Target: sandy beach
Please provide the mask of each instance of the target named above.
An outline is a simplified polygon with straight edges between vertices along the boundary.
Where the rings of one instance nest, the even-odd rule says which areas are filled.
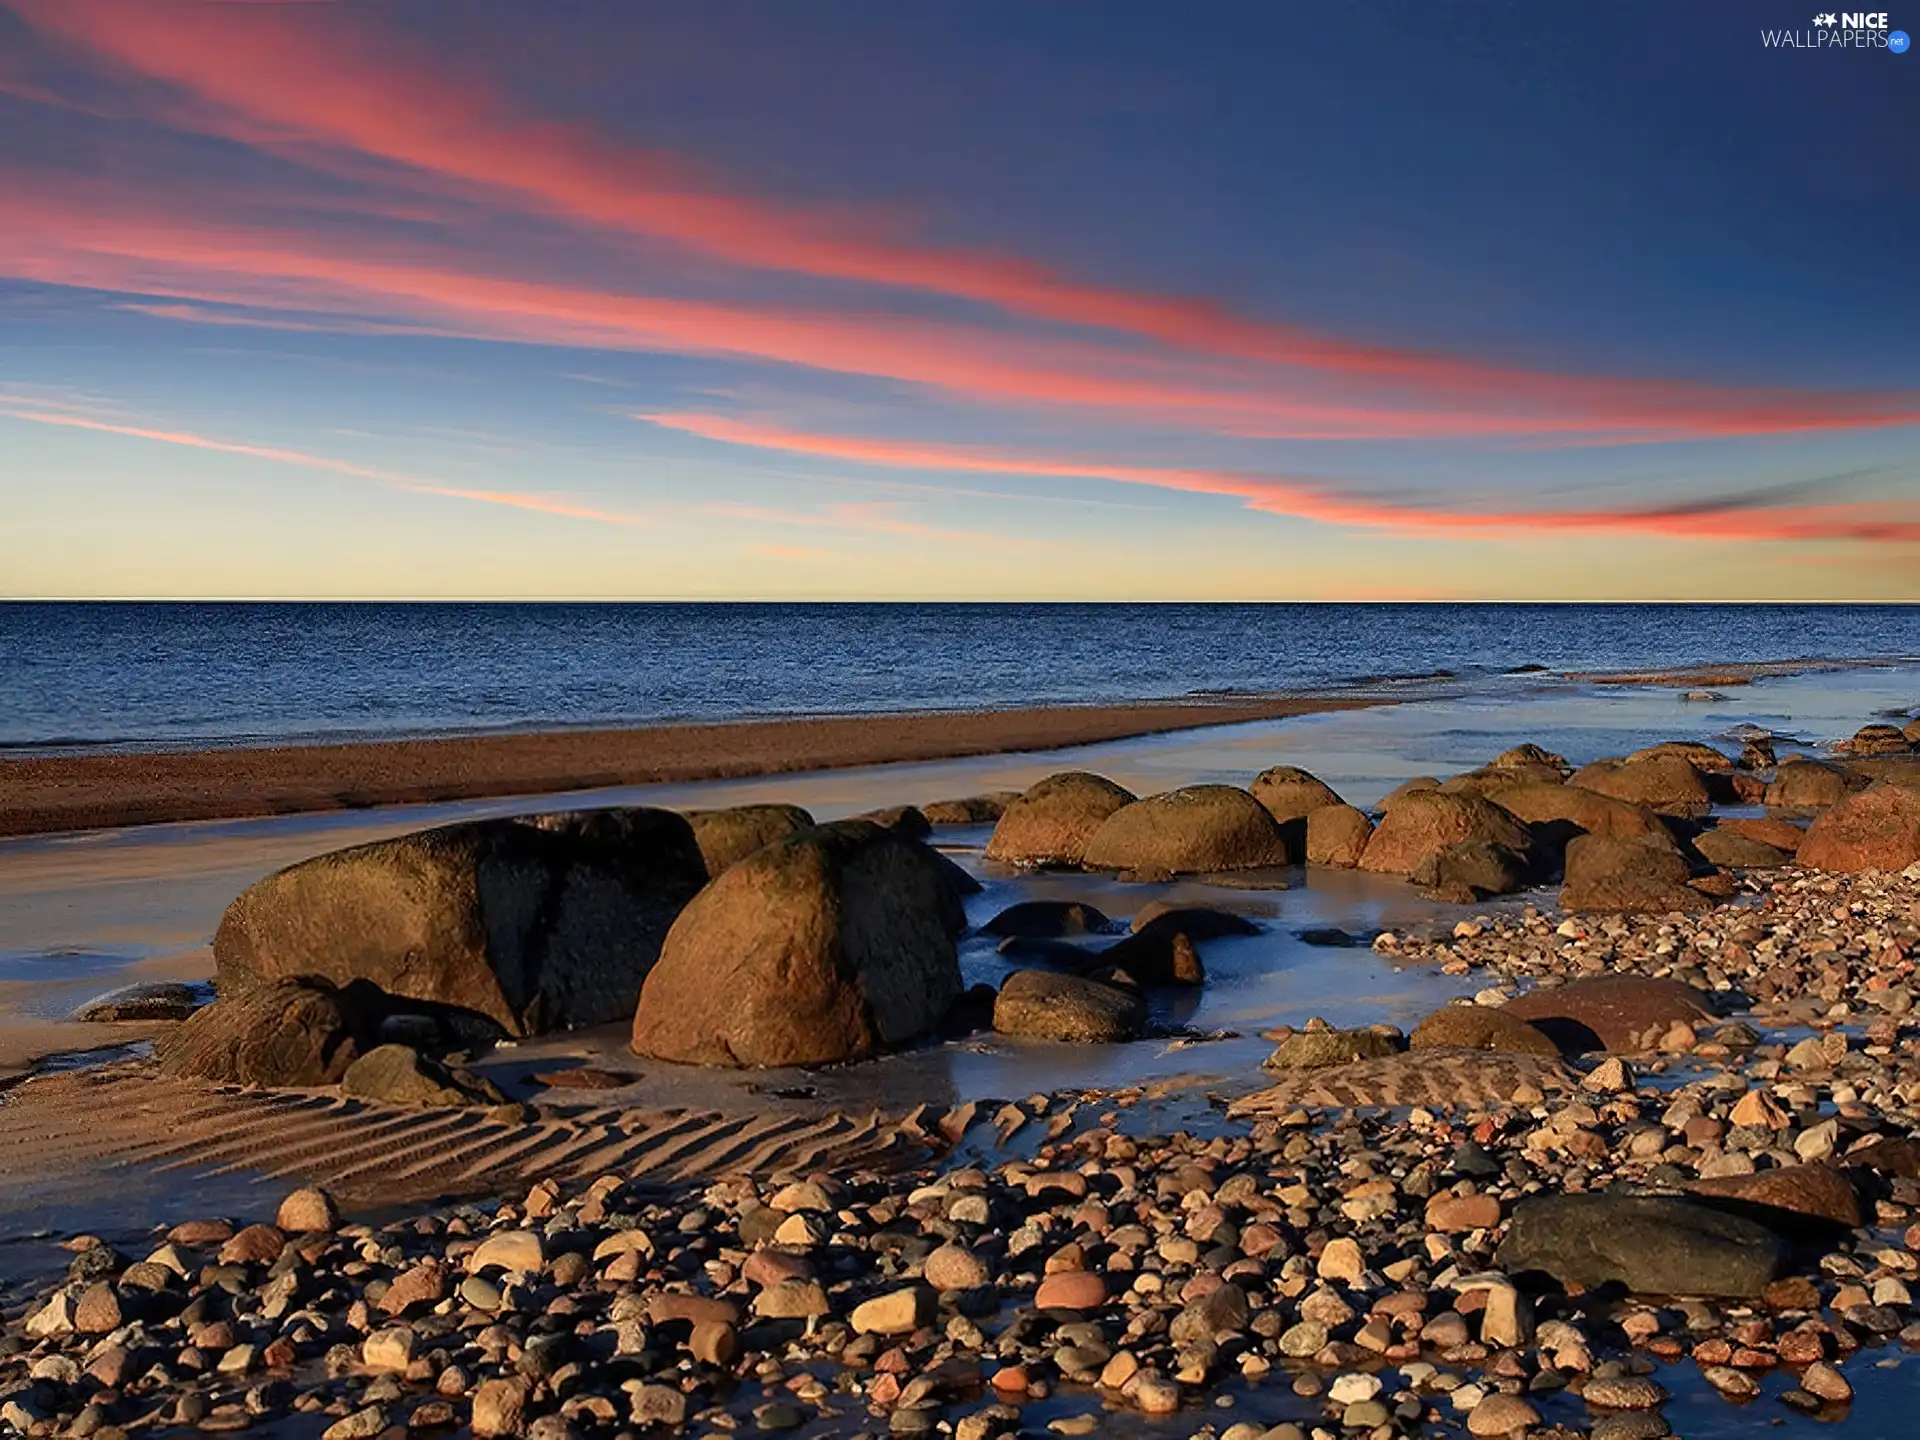
[[[44,757],[7,761],[0,769],[0,837],[180,821],[313,812],[730,778],[1050,749],[1389,703],[1371,695],[1321,695],[1147,702],[1123,705],[833,717],[431,738],[364,743]]]

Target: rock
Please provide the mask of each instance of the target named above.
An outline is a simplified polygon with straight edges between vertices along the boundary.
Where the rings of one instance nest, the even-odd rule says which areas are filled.
[[[1046,1276],[1036,1291],[1033,1302],[1036,1309],[1086,1312],[1103,1308],[1107,1301],[1107,1285],[1098,1272],[1079,1270],[1063,1270]]]
[[[1373,833],[1373,824],[1364,812],[1350,805],[1339,804],[1319,807],[1307,815],[1305,825],[1305,855],[1309,864],[1341,868],[1354,868],[1358,866]]]
[[[292,1191],[281,1203],[276,1218],[276,1227],[290,1234],[328,1234],[338,1227],[339,1212],[331,1197],[324,1190],[309,1187]]]
[[[83,1335],[105,1335],[117,1330],[123,1322],[122,1308],[112,1285],[104,1280],[90,1285],[83,1291],[74,1305],[71,1322],[72,1330]]]
[[[1500,766],[1490,765],[1449,778],[1438,787],[1442,793],[1479,795],[1495,798],[1499,791],[1519,786],[1559,786],[1564,782],[1565,772],[1554,766],[1538,762]]]
[[[1832,1404],[1849,1404],[1853,1397],[1853,1387],[1835,1367],[1825,1361],[1816,1361],[1806,1367],[1800,1378],[1801,1388],[1820,1399]]]
[[[1718,833],[1735,835],[1764,844],[1790,855],[1796,853],[1807,832],[1804,828],[1785,819],[1776,817],[1752,818],[1722,818],[1714,828]]]
[[[798,806],[787,804],[755,804],[712,810],[687,812],[686,816],[709,878],[719,876],[742,859],[769,844],[814,825],[812,814]]]
[[[1468,1416],[1468,1432],[1478,1437],[1507,1437],[1522,1435],[1542,1422],[1540,1412],[1532,1405],[1519,1397],[1495,1392],[1487,1395],[1476,1404]]]
[[[857,821],[865,821],[910,839],[923,840],[931,834],[932,825],[918,807],[910,805],[895,805],[862,812],[848,818]]]
[[[1387,809],[1360,859],[1361,870],[1410,876],[1439,851],[1464,842],[1479,842],[1523,856],[1530,854],[1533,841],[1527,827],[1505,809],[1481,797],[1422,790],[1406,792]]]
[[[183,1021],[200,1006],[199,992],[192,985],[170,982],[155,982],[124,986],[90,1000],[75,1011],[72,1018],[78,1023],[119,1023]]]
[[[362,1362],[371,1370],[404,1373],[412,1362],[415,1345],[415,1336],[411,1328],[404,1325],[396,1325],[379,1330],[368,1336],[362,1347]]]
[[[944,859],[919,843],[866,822],[843,822],[790,835],[742,860],[702,890],[674,924],[643,988],[633,1022],[632,1048],[639,1054],[686,1063],[740,1066],[781,1066],[832,1063],[869,1058],[936,1027],[963,989],[954,941],[965,920]]]
[[[1605,1194],[1571,1194],[1526,1199],[1517,1206],[1495,1260],[1508,1275],[1539,1271],[1562,1283],[1593,1287],[1616,1281],[1635,1293],[1755,1297],[1786,1270],[1791,1255],[1785,1243],[1765,1226],[1691,1201],[1662,1197],[1634,1197]]]
[[[1226,937],[1255,935],[1261,933],[1261,926],[1247,915],[1223,908],[1177,904],[1165,901],[1152,901],[1140,908],[1128,927],[1134,933],[1183,933],[1197,942]]]
[[[1139,800],[1112,813],[1088,841],[1082,862],[1090,868],[1180,874],[1259,869],[1289,864],[1289,850],[1277,823],[1251,794],[1229,786],[1200,784]]]
[[[1197,948],[1186,933],[1161,925],[1136,933],[1098,953],[1094,960],[1099,966],[1117,968],[1142,987],[1197,986],[1205,983],[1205,969]]]
[[[1712,794],[1699,768],[1676,753],[1650,754],[1640,759],[1597,761],[1574,772],[1565,783],[1572,787],[1583,788],[1668,815],[1693,816],[1705,814],[1712,805]]]
[[[370,1405],[352,1412],[322,1431],[321,1440],[371,1440],[387,1428],[388,1418],[385,1409],[378,1405]]]
[[[1784,864],[1791,858],[1789,853],[1722,825],[1710,829],[1695,837],[1693,844],[1695,851],[1710,864],[1730,868],[1775,868]]]
[[[857,1334],[906,1335],[931,1322],[937,1310],[935,1293],[925,1286],[909,1286],[868,1300],[856,1307],[848,1319]]]
[[[1283,824],[1306,819],[1314,810],[1345,803],[1335,791],[1305,770],[1290,766],[1276,766],[1263,771],[1251,784],[1250,793],[1268,812],[1277,823]]]
[[[1564,776],[1572,769],[1565,756],[1547,750],[1533,743],[1527,742],[1512,747],[1502,752],[1491,761],[1486,768],[1501,770],[1516,770],[1543,767],[1549,768]]]
[[[1372,1029],[1305,1029],[1286,1036],[1263,1064],[1263,1068],[1284,1071],[1310,1070],[1346,1064],[1357,1060],[1380,1058],[1396,1054],[1404,1047],[1391,1036]]]
[[[408,834],[319,856],[276,873],[250,887],[226,909],[214,939],[220,994],[290,978],[319,977],[341,987],[363,980],[386,995],[481,1015],[514,1036],[619,1020],[628,1014],[674,918],[706,881],[706,866],[687,820],[664,810],[639,808],[478,821]]]
[[[1861,1226],[1865,1220],[1855,1186],[1840,1171],[1821,1164],[1800,1164],[1694,1181],[1688,1188],[1693,1194],[1739,1202],[1743,1211],[1777,1228],[1791,1222],[1789,1217],[1803,1217],[1851,1229]],[[1773,1216],[1758,1211],[1782,1212]]]
[[[1008,806],[1021,797],[1020,791],[998,791],[975,796],[931,802],[920,807],[928,822],[936,828],[982,825],[995,823],[1002,817]]]
[[[336,1083],[359,1053],[355,1033],[365,1025],[350,1014],[346,1000],[328,984],[287,981],[246,988],[223,996],[154,1042],[161,1073],[240,1085],[315,1087]]]
[[[1711,1018],[1704,994],[1674,980],[1621,975],[1597,977],[1520,995],[1503,1007],[1508,1015],[1531,1024],[1548,1035],[1564,1053],[1576,1054],[1597,1051],[1634,1054],[1653,1048],[1675,1024],[1691,1024]]]
[[[831,1314],[831,1307],[823,1287],[813,1280],[795,1278],[780,1281],[765,1288],[754,1300],[754,1313],[762,1318],[776,1320],[810,1319]]]
[[[1666,741],[1633,752],[1626,757],[1628,763],[1668,757],[1676,757],[1685,761],[1703,774],[1727,773],[1733,768],[1733,761],[1722,751],[1710,745],[1696,741]]]
[[[1690,866],[1671,840],[1663,843],[1648,839],[1618,839],[1588,835],[1576,838],[1567,848],[1565,884],[1561,894],[1561,907],[1573,912],[1694,913],[1710,908],[1712,901],[1689,885]]]
[[[376,1047],[354,1061],[342,1076],[342,1091],[350,1096],[403,1106],[457,1106],[500,1103],[502,1096],[462,1082],[451,1071],[404,1045],[389,1044]]]
[[[1539,845],[1555,854],[1562,853],[1575,837],[1592,834],[1618,839],[1645,838],[1669,841],[1669,831],[1649,808],[1581,787],[1562,784],[1528,784],[1487,789],[1485,796],[1527,824]]]
[[[1105,778],[1082,772],[1065,772],[1038,782],[1004,810],[985,851],[988,860],[1020,866],[1079,865],[1083,860],[1087,844],[1107,818],[1137,797]]]
[[[1444,846],[1428,855],[1408,877],[1414,883],[1447,899],[1468,903],[1484,896],[1514,893],[1528,884],[1529,867],[1528,856],[1482,840],[1472,840]]]
[[[1186,1345],[1198,1341],[1220,1341],[1246,1330],[1251,1314],[1251,1308],[1244,1290],[1231,1282],[1220,1285],[1191,1303],[1170,1323],[1169,1338],[1177,1345]]]
[[[495,1379],[482,1382],[474,1392],[471,1409],[470,1425],[475,1437],[502,1437],[517,1436],[525,1426],[525,1409],[528,1392],[527,1382],[519,1379]]]
[[[533,1072],[530,1078],[538,1084],[557,1089],[598,1091],[623,1088],[637,1083],[644,1077],[637,1071],[616,1070],[590,1065],[580,1065],[564,1069]]]
[[[1777,767],[1774,779],[1765,792],[1765,804],[1769,809],[1803,813],[1827,808],[1845,799],[1853,790],[1865,787],[1858,782],[1859,778],[1821,762],[1803,758],[1787,760]]]
[[[1467,1003],[1443,1006],[1417,1025],[1409,1037],[1409,1049],[1446,1048],[1473,1049],[1556,1057],[1561,1052],[1546,1033],[1504,1008]]]
[[[1649,1410],[1664,1404],[1669,1397],[1665,1388],[1645,1376],[1623,1375],[1597,1376],[1587,1381],[1581,1396],[1590,1406],[1623,1411]]]
[[[1144,1030],[1148,1011],[1139,993],[1092,979],[1024,969],[1007,976],[994,1005],[993,1029],[1003,1034],[1078,1043],[1102,1043],[1136,1038]]]
[[[936,1249],[926,1257],[923,1268],[923,1279],[941,1293],[979,1289],[991,1283],[991,1273],[985,1263],[967,1247],[954,1241]]]
[[[1442,1192],[1430,1197],[1425,1208],[1425,1226],[1430,1233],[1455,1234],[1479,1230],[1490,1230],[1498,1225],[1502,1214],[1500,1200],[1495,1196],[1483,1193],[1456,1195],[1450,1192]]]
[[[498,1269],[514,1275],[537,1275],[544,1270],[546,1262],[544,1247],[539,1234],[529,1230],[506,1230],[490,1233],[469,1256],[466,1263],[470,1273],[478,1275],[490,1269]]]
[[[1855,756],[1907,755],[1914,748],[1899,726],[1876,722],[1863,727],[1850,739],[1835,746],[1836,751]]]
[[[241,1229],[224,1242],[218,1252],[218,1262],[223,1265],[269,1264],[278,1260],[285,1247],[285,1238],[277,1227],[256,1223]]]
[[[1365,1257],[1357,1242],[1350,1237],[1341,1236],[1329,1241],[1316,1261],[1316,1274],[1322,1279],[1349,1285],[1358,1285],[1364,1276],[1366,1268]]]
[[[1836,803],[1812,823],[1798,852],[1798,863],[1807,868],[1837,871],[1898,871],[1920,861],[1920,791],[1882,782]]]
[[[1105,934],[1115,928],[1113,922],[1095,907],[1079,902],[1043,900],[1018,902],[1001,911],[980,928],[981,933],[995,936],[1029,938],[1054,938],[1070,935]]]

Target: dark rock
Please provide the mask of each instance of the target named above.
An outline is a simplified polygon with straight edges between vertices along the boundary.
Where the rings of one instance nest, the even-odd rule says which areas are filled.
[[[1021,797],[1020,791],[998,791],[981,795],[930,802],[920,808],[930,824],[936,828],[969,826],[995,823],[1001,818],[1008,806]]]
[[[1765,792],[1765,804],[1770,809],[1801,813],[1824,809],[1843,800],[1856,789],[1864,788],[1864,779],[1818,761],[1802,758],[1786,760],[1777,767],[1774,779]]]
[[[1444,846],[1425,857],[1409,877],[1413,883],[1451,898],[1462,894],[1467,901],[1484,896],[1512,893],[1525,887],[1529,877],[1529,862],[1527,856],[1486,840],[1473,839]]]
[[[1184,933],[1194,940],[1203,941],[1226,937],[1260,934],[1260,926],[1247,915],[1221,908],[1172,904],[1155,900],[1144,907],[1133,918],[1130,928],[1134,933]]]
[[[1025,970],[1011,973],[1002,985],[994,1010],[994,1029],[1002,1034],[1080,1043],[1112,1042],[1136,1038],[1144,1029],[1148,1011],[1139,993],[1085,977],[1067,976],[1043,971]]]
[[[809,812],[799,806],[784,804],[758,804],[686,813],[709,877],[718,876],[738,861],[773,842],[815,824]]]
[[[84,1023],[164,1022],[186,1020],[200,1005],[200,992],[192,985],[170,982],[153,982],[122,987],[89,1001],[74,1013],[73,1020]]]
[[[1503,1007],[1506,1013],[1545,1032],[1565,1054],[1604,1051],[1629,1054],[1642,1053],[1677,1023],[1695,1024],[1711,1018],[1704,994],[1674,980],[1620,975],[1581,980],[1557,987],[1538,989],[1515,998]]]
[[[1791,857],[1788,853],[1754,838],[1717,825],[1694,838],[1693,847],[1704,860],[1714,865],[1731,868],[1774,868],[1786,863]]]
[[[999,936],[1030,938],[1049,938],[1067,935],[1102,934],[1114,929],[1114,923],[1094,906],[1079,902],[1034,900],[1017,903],[1001,911],[980,928],[982,933]]]
[[[395,1105],[440,1107],[501,1103],[504,1097],[492,1087],[456,1076],[452,1071],[406,1046],[389,1044],[376,1047],[354,1061],[340,1079],[344,1094]]]
[[[345,1000],[328,984],[287,981],[256,986],[223,996],[154,1042],[161,1073],[231,1084],[277,1087],[317,1087],[336,1083],[359,1053],[357,1035],[364,1032],[364,1020],[357,1022]]]
[[[1691,869],[1685,857],[1671,840],[1621,839],[1589,835],[1578,837],[1568,846],[1561,903],[1565,910],[1663,914],[1672,912],[1693,913],[1710,908],[1710,900],[1690,886]]]
[[[1825,1165],[1805,1164],[1771,1168],[1749,1174],[1700,1179],[1688,1187],[1694,1194],[1739,1203],[1746,1212],[1777,1231],[1798,1217],[1852,1229],[1864,1223],[1858,1192],[1844,1173]]]
[[[869,822],[908,838],[919,840],[927,838],[931,834],[932,826],[925,814],[917,807],[910,805],[896,805],[863,812],[849,818]]]
[[[1636,1293],[1746,1298],[1758,1296],[1788,1268],[1790,1249],[1780,1237],[1756,1222],[1689,1201],[1671,1198],[1581,1194],[1524,1199],[1516,1208],[1495,1262],[1508,1274],[1544,1273],[1560,1283],[1594,1287],[1615,1282]]]
[[[1337,1030],[1306,1029],[1286,1036],[1263,1064],[1263,1068],[1287,1071],[1318,1069],[1350,1063],[1357,1060],[1382,1058],[1399,1053],[1405,1046],[1393,1036],[1374,1029]]]
[[[1548,1033],[1510,1012],[1510,1008],[1468,1004],[1452,1004],[1439,1009],[1417,1025],[1409,1037],[1410,1049],[1449,1048],[1497,1051],[1552,1057],[1561,1053]]]
[[[1189,935],[1166,924],[1156,924],[1099,952],[1095,963],[1119,969],[1142,987],[1199,986],[1205,983],[1205,970],[1197,948]]]

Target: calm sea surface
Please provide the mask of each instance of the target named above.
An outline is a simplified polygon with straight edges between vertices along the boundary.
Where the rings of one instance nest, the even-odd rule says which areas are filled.
[[[1807,657],[1920,657],[1920,607],[1431,605],[105,604],[0,604],[0,747],[145,746],[404,735],[653,721],[1121,700],[1228,691],[1289,691],[1450,671],[1470,684],[1524,665],[1592,669]]]

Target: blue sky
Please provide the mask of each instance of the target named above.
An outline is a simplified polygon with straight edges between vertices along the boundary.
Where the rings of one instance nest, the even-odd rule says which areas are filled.
[[[1761,30],[1816,28],[1784,0],[1688,5],[1372,7],[1092,5],[524,5],[372,6],[0,0],[0,583],[6,595],[994,598],[1920,598],[1920,312],[1911,273],[1920,209],[1907,146],[1920,126],[1920,57],[1875,47],[1767,49]]]

